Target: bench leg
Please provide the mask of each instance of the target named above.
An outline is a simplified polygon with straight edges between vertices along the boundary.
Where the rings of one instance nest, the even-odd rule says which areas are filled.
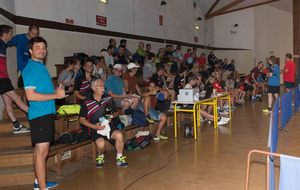
[[[57,178],[63,178],[62,171],[62,163],[63,165],[62,161],[62,157],[61,153],[59,153],[56,155],[57,161],[56,168]]]
[[[97,154],[97,150],[96,145],[93,141],[92,146],[92,157],[93,161],[95,161]]]

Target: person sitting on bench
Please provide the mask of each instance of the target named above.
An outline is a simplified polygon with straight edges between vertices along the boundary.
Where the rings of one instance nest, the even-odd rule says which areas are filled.
[[[79,114],[80,118],[80,122],[83,126],[83,133],[86,133],[91,140],[95,142],[97,149],[98,155],[96,159],[96,168],[102,168],[104,164],[104,159],[105,145],[106,141],[114,143],[117,153],[116,162],[117,166],[126,167],[129,165],[125,160],[126,156],[123,156],[124,141],[122,132],[116,126],[115,122],[110,122],[108,127],[106,124],[105,126],[101,120],[104,116],[108,121],[112,117],[107,118],[107,112],[110,111],[113,117],[118,117],[118,111],[111,96],[104,96],[105,89],[103,79],[95,79],[91,81],[91,87],[93,92],[92,96],[85,99],[81,102],[81,109]]]

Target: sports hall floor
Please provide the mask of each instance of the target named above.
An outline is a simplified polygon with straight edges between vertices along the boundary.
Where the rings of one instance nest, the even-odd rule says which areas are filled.
[[[257,103],[246,102],[244,106],[233,113],[231,125],[225,126],[215,130],[207,125],[203,126],[198,134],[198,140],[188,139],[183,137],[183,130],[179,134],[179,139],[174,140],[173,128],[169,127],[166,131],[170,137],[169,141],[152,142],[150,146],[143,150],[132,152],[125,152],[129,164],[129,168],[118,168],[114,161],[115,153],[111,151],[106,153],[106,162],[103,169],[96,169],[90,159],[83,160],[79,163],[70,165],[64,168],[65,178],[60,181],[60,185],[56,190],[92,190],[96,189],[115,190],[121,190],[125,189],[134,190],[222,190],[244,190],[246,167],[246,161],[249,150],[256,149],[267,150],[267,145],[269,121],[269,115],[263,114],[261,110],[266,106],[267,101],[265,97],[263,102],[255,102]],[[288,124],[288,131],[283,131],[279,132],[278,152],[296,156],[300,156],[300,113],[296,113]],[[265,166],[262,156],[255,156],[251,166],[251,174],[250,189],[255,190],[265,189]],[[28,189],[32,189],[32,186],[6,188],[5,190],[18,189],[23,190]],[[49,178],[56,180],[50,172]],[[276,169],[278,178],[278,166]]]

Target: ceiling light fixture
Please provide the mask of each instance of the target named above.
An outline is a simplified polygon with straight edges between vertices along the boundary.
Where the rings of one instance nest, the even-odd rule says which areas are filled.
[[[200,28],[200,27],[196,25],[195,28],[197,30],[201,29]]]
[[[107,4],[108,0],[98,0],[102,3]]]
[[[162,0],[160,4],[162,6],[164,6],[168,3],[166,1]]]

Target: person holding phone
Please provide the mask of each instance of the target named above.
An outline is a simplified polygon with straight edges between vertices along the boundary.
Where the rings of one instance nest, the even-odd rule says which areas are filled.
[[[64,89],[61,87],[55,91],[52,79],[44,63],[47,53],[47,43],[45,39],[41,37],[35,37],[29,40],[29,49],[31,57],[23,71],[23,78],[26,97],[29,102],[28,117],[29,120],[32,144],[34,145],[33,161],[35,176],[34,189],[46,189],[54,187],[58,185],[58,183],[46,181],[46,161],[49,153],[50,143],[54,140],[55,124],[55,115],[56,111],[54,99],[61,99],[66,97]]]

